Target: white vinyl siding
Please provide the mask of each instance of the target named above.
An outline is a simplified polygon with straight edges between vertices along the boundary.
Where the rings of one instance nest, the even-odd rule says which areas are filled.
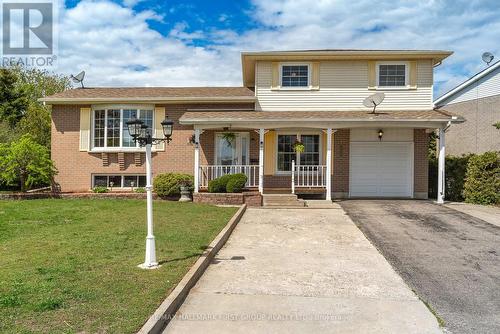
[[[256,67],[256,95],[258,99],[256,106],[257,110],[274,111],[291,111],[298,110],[302,111],[311,110],[319,111],[338,110],[369,110],[362,105],[363,99],[375,92],[368,89],[368,61],[325,61],[320,63],[320,85],[318,90],[271,90],[272,80],[272,63],[263,61],[257,62]],[[385,100],[378,108],[378,110],[416,110],[432,108],[433,70],[431,60],[418,60],[417,65],[417,89],[384,90],[384,89],[377,90],[385,93]]]
[[[451,96],[451,97],[440,103],[439,106],[456,103],[468,101],[491,96],[500,95],[500,67],[477,81],[471,84],[467,87]]]

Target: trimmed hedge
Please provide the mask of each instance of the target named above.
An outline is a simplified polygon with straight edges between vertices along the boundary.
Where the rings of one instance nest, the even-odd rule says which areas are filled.
[[[500,203],[500,153],[496,152],[487,152],[480,155],[475,155],[470,158],[467,168],[466,178],[463,191],[466,202],[480,204],[496,204]]]
[[[247,181],[247,175],[240,173],[238,174],[227,174],[215,179],[209,181],[208,186],[208,192],[213,193],[231,193],[242,192],[243,188],[244,188]]]
[[[468,162],[472,155],[473,154],[457,156],[446,156],[445,163],[445,199],[452,201],[464,201],[463,191]],[[429,198],[437,198],[438,172],[438,160],[435,158],[429,160]]]
[[[235,174],[231,177],[226,186],[226,191],[229,193],[238,193],[242,192],[243,188],[244,188],[247,181],[247,177],[245,174],[239,173],[241,174]]]
[[[155,177],[153,183],[153,189],[156,194],[160,197],[167,197],[176,196],[180,195],[180,186],[188,183],[188,187],[192,190],[194,181],[193,176],[188,174],[176,173],[163,173],[165,174],[160,174]]]

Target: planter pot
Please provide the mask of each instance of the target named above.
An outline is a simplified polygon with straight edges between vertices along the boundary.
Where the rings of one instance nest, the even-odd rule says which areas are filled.
[[[179,200],[179,202],[189,202],[192,200],[190,196],[191,193],[189,187],[181,186],[180,185],[180,190],[181,196]]]

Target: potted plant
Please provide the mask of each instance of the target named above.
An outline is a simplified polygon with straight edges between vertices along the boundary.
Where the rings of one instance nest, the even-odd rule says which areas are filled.
[[[231,132],[225,132],[222,134],[222,138],[226,141],[228,145],[232,147],[233,143],[234,143],[236,138],[236,134]]]
[[[296,140],[294,144],[293,145],[293,150],[298,153],[303,153],[305,150],[305,145],[301,142],[297,140]]]
[[[180,192],[181,196],[179,200],[179,202],[190,202],[191,200],[191,196],[190,198],[191,193],[192,183],[190,180],[181,180],[179,183]]]

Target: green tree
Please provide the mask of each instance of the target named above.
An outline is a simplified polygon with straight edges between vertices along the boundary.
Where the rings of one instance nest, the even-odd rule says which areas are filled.
[[[492,125],[497,128],[495,129],[499,129],[500,131],[500,121],[495,123]]]
[[[7,68],[0,68],[0,121],[7,121],[13,129],[15,126],[22,117],[27,109],[28,103],[27,95],[22,86],[17,85],[18,77],[15,72]]]
[[[23,134],[29,134],[37,143],[46,147],[50,149],[51,131],[51,123],[50,112],[43,106],[39,106],[35,104],[30,104],[28,108],[26,113],[19,122],[16,128],[17,132]]]
[[[9,145],[4,144],[0,145],[0,180],[7,185],[13,185],[18,184],[23,192],[34,185],[47,185],[51,183],[53,177],[57,172],[49,155],[49,150],[44,146],[37,143],[28,135],[24,135],[18,140],[13,142]]]
[[[4,121],[0,121],[0,144],[10,144],[11,142],[15,140],[19,137],[18,132],[14,129],[12,129],[8,123]]]

